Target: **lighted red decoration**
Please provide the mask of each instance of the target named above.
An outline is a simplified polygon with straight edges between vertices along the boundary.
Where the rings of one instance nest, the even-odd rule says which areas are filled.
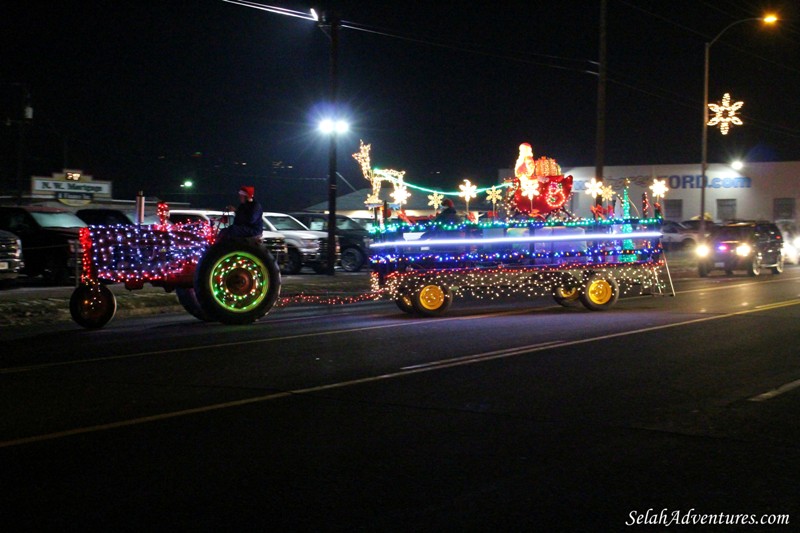
[[[572,176],[562,176],[560,167],[554,159],[542,156],[538,160],[534,159],[532,146],[528,143],[522,143],[519,147],[519,153],[515,166],[515,177],[511,179],[510,202],[513,208],[517,211],[529,217],[538,216],[545,217],[554,211],[561,209],[569,198],[572,191]]]
[[[573,179],[572,175],[568,176],[558,175],[560,176],[542,176],[538,177],[540,194],[532,199],[523,196],[519,180],[515,178],[512,188],[514,192],[512,197],[512,201],[517,210],[531,216],[534,211],[541,215],[546,215],[563,207],[566,202],[572,193]]]

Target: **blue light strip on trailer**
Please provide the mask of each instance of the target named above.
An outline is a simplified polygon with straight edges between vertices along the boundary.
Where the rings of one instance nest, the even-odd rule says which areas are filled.
[[[498,244],[559,242],[584,241],[588,240],[599,241],[604,241],[628,239],[645,239],[658,238],[662,237],[662,232],[631,232],[629,233],[600,233],[564,236],[528,236],[493,238],[449,239],[424,239],[404,241],[374,242],[369,246],[373,248],[402,247],[421,247],[435,245]]]

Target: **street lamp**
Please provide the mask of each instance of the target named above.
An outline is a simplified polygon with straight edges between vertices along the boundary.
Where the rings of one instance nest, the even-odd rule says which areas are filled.
[[[739,20],[732,23],[727,26],[722,30],[710,41],[705,43],[704,70],[703,116],[702,133],[701,168],[701,182],[699,238],[703,241],[705,240],[705,204],[706,174],[708,166],[707,157],[708,132],[709,112],[708,104],[710,51],[711,46],[726,32],[732,27],[745,22],[754,21],[761,21],[767,24],[773,24],[779,19],[774,15],[769,15],[762,17],[748,18]]]
[[[223,0],[223,1],[269,12],[299,18],[316,22],[319,28],[329,37],[331,42],[330,53],[330,105],[335,114],[337,110],[338,56],[338,35],[341,24],[339,17],[331,12],[325,12],[320,15],[313,9],[306,13],[274,6],[260,4],[247,0]],[[337,190],[336,179],[336,142],[337,132],[334,128],[330,135],[328,190],[329,217],[328,222],[328,235],[327,274],[334,275],[336,255],[336,194]]]
[[[337,134],[347,130],[347,125],[344,121],[328,119],[323,121],[320,128],[328,131],[330,139],[329,152],[328,199],[328,238],[326,274],[333,276],[335,272],[336,250],[336,206],[337,184],[336,176],[337,154]],[[311,11],[320,28],[331,40],[330,53],[330,106],[334,113],[338,113],[337,104],[338,82],[338,35],[341,22],[338,16],[326,12],[322,17],[318,17],[316,12]]]

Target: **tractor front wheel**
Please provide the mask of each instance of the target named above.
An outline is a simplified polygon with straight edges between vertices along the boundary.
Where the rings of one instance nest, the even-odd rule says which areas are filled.
[[[99,283],[80,284],[72,293],[69,305],[71,315],[74,321],[86,329],[99,329],[109,322],[114,317],[117,307],[116,299],[108,287]]]

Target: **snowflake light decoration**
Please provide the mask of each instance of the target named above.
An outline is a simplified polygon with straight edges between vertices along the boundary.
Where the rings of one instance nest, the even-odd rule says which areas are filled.
[[[442,205],[442,201],[445,196],[441,194],[434,191],[431,195],[427,195],[429,200],[428,205],[433,207],[434,210],[438,210],[438,208]]]
[[[471,198],[477,198],[477,185],[472,185],[469,179],[465,179],[463,184],[458,187],[461,191],[459,194],[460,197],[464,198],[466,205],[466,211],[469,212],[469,202]]]
[[[532,201],[534,197],[538,196],[540,193],[539,188],[539,184],[538,180],[528,180],[522,183],[521,191],[522,195]]]
[[[497,202],[502,199],[502,192],[499,188],[498,190],[494,185],[490,188],[486,190],[487,194],[486,200],[492,203],[492,210],[495,214],[495,217],[497,212],[496,207]]]
[[[730,125],[743,125],[741,119],[736,116],[736,112],[740,110],[744,102],[740,101],[730,104],[731,98],[730,93],[725,93],[720,104],[709,103],[708,106],[715,114],[706,125],[710,126],[720,125],[720,131],[722,135],[727,135]]]
[[[613,187],[609,185],[610,186],[603,186],[600,195],[603,201],[607,202],[611,202],[615,194]]]
[[[394,200],[396,204],[401,205],[405,204],[410,196],[410,194],[407,189],[405,185],[399,185],[391,194],[391,196]]]
[[[603,185],[602,181],[598,181],[593,177],[587,185],[586,193],[594,198],[601,195],[603,191]]]
[[[665,196],[669,188],[666,184],[666,179],[662,180],[655,178],[652,185],[649,187],[652,192],[653,196],[657,199]]]

